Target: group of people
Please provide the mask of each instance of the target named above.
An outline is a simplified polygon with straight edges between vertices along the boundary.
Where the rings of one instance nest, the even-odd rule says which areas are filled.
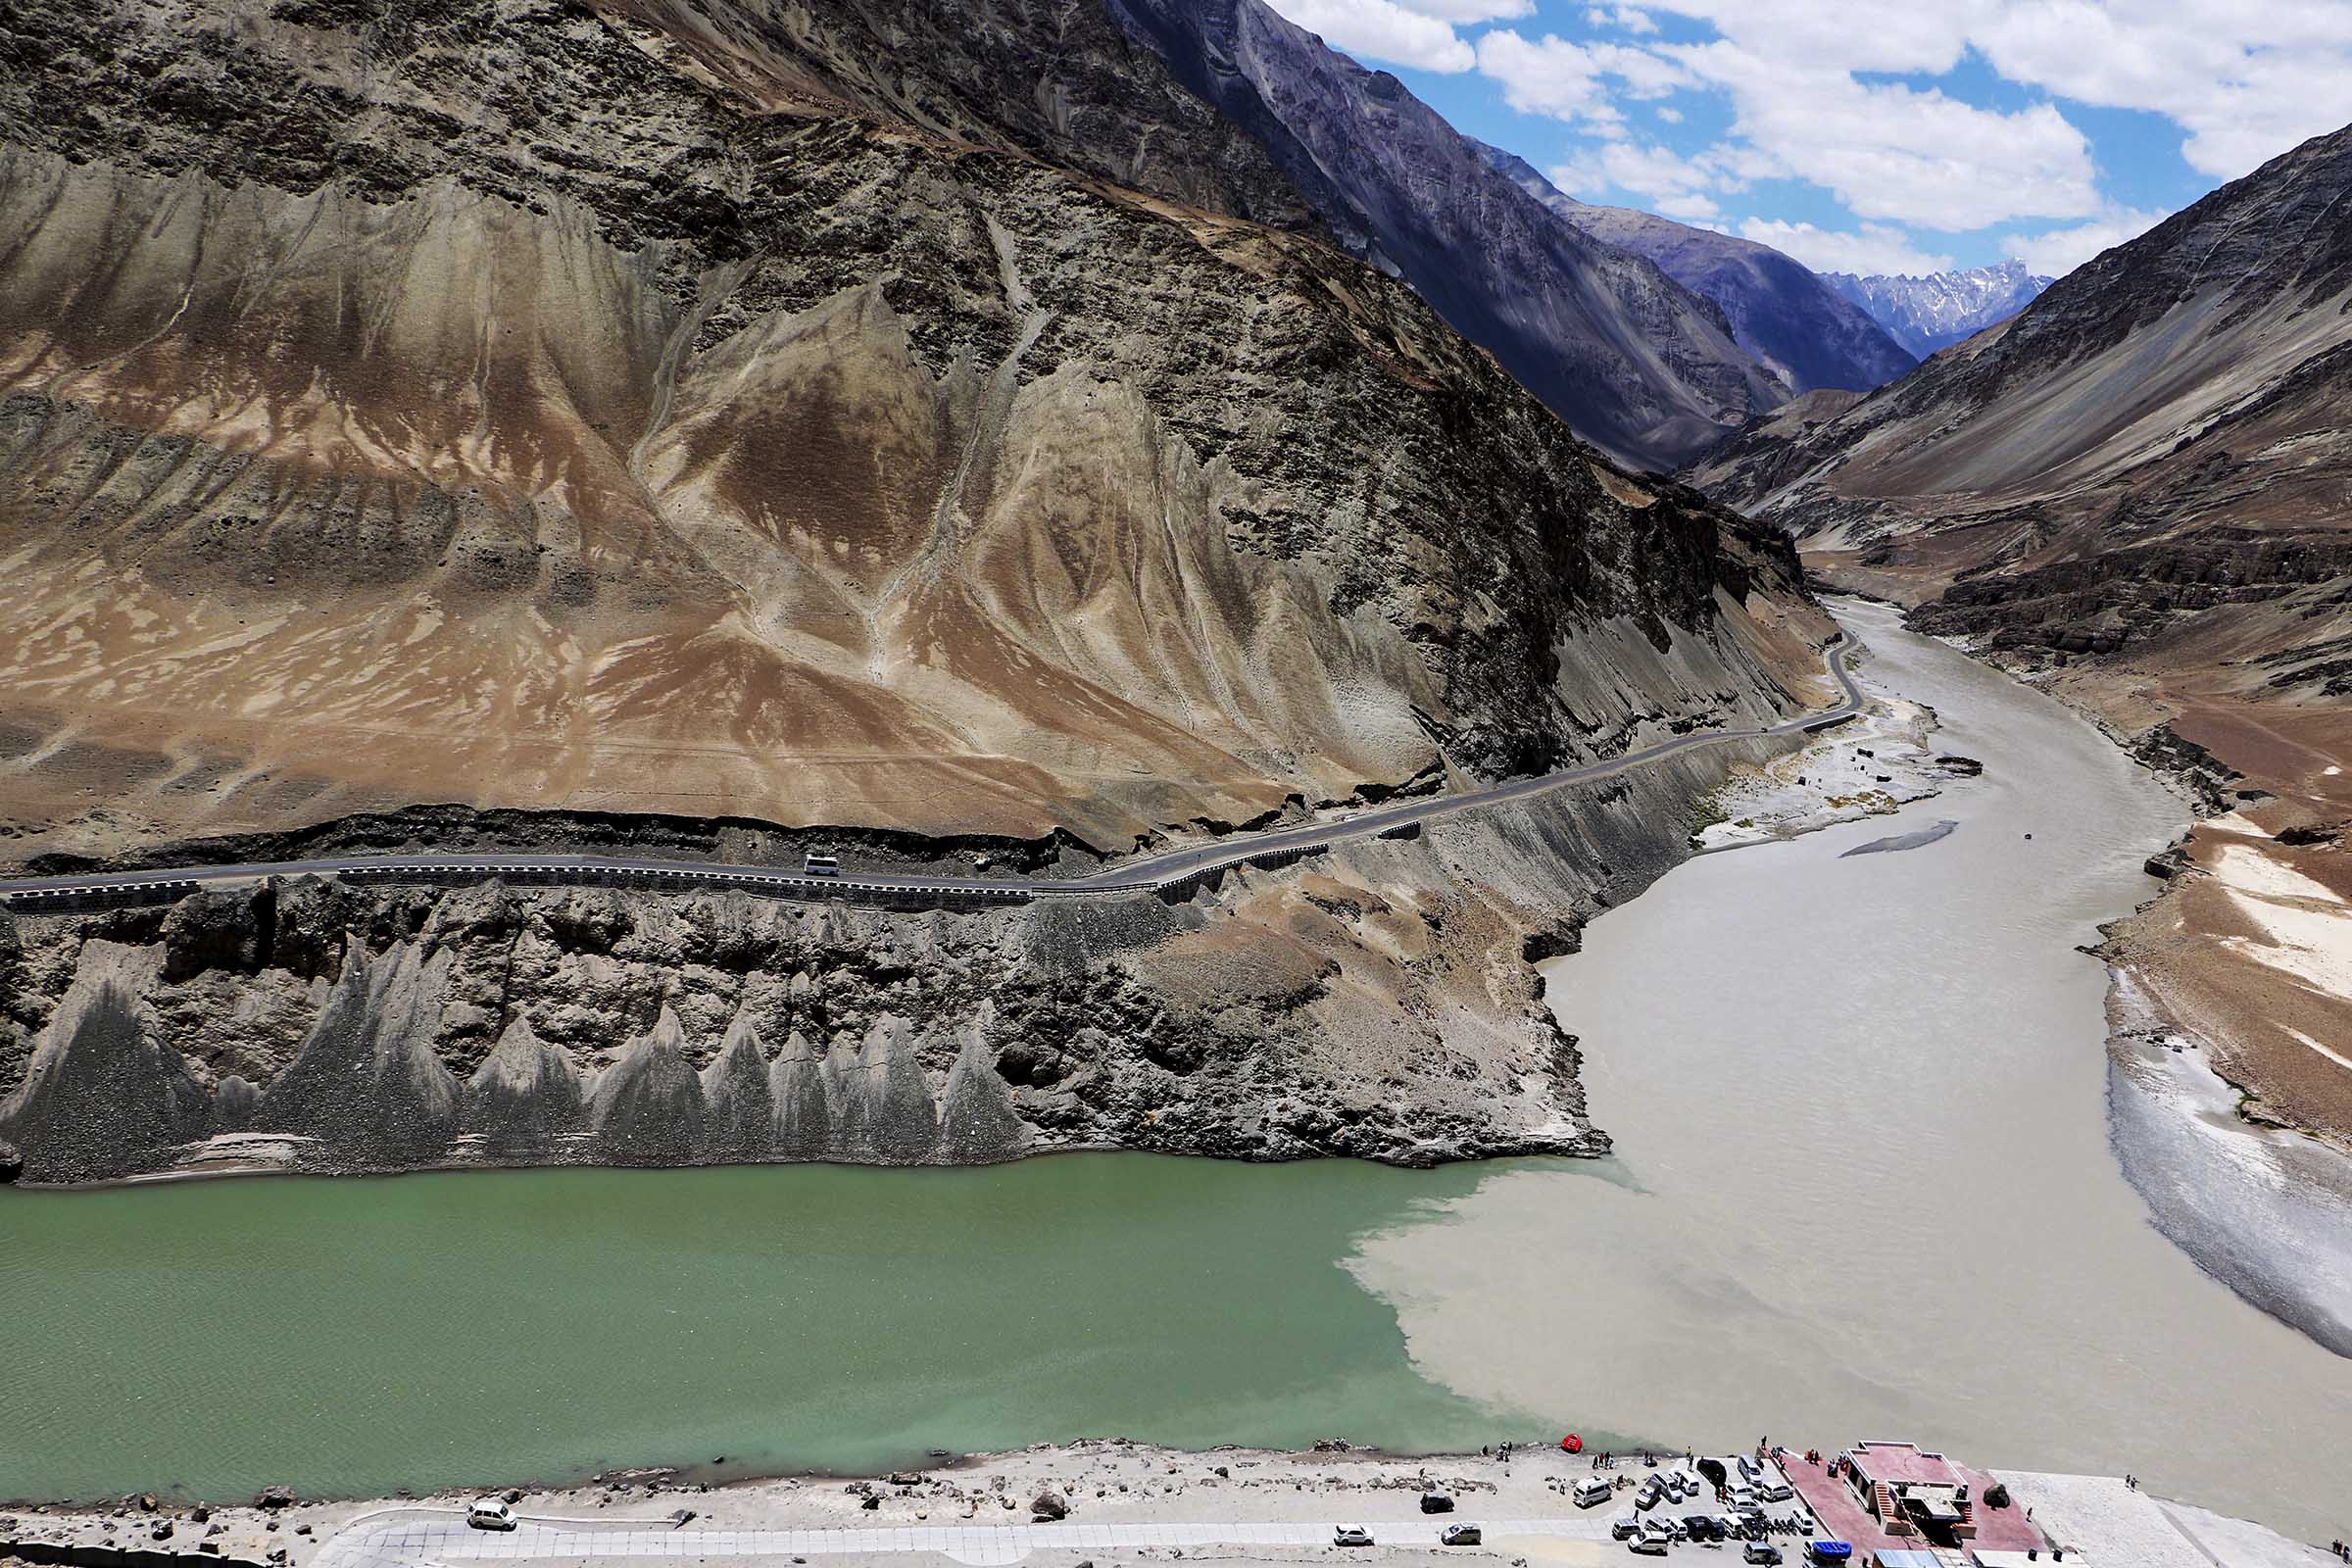
[[[2347,1562],[2352,1562],[2352,1545],[2341,1540],[2332,1541],[2330,1549],[2336,1557]]]

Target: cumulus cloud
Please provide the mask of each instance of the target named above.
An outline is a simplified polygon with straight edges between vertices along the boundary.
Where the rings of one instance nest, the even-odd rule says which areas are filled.
[[[1722,174],[1703,160],[1689,160],[1663,147],[1619,140],[1606,143],[1597,152],[1599,169],[1613,186],[1642,195],[1656,211],[1685,220],[1716,217],[1717,207],[1711,193],[1725,184]]]
[[[1367,60],[1449,74],[1467,72],[1476,62],[1474,47],[1455,30],[1461,25],[1519,18],[1533,13],[1533,0],[1269,0],[1279,14],[1319,36],[1336,49]]]
[[[1824,229],[1809,222],[1751,219],[1740,224],[1740,235],[1784,252],[1816,270],[1847,272],[1865,275],[1889,274],[1922,275],[1951,269],[1954,260],[1948,255],[1923,252],[1901,229],[1880,224],[1864,224],[1854,231]]]
[[[1857,97],[1856,73],[1941,74],[1974,48],[2000,75],[2066,100],[2162,115],[2186,133],[2182,156],[2201,172],[2230,178],[2352,116],[2352,7],[2335,0],[1942,0],[1935,4],[1874,7],[1860,25],[1850,0],[1642,0],[1647,8],[1711,24],[1721,40],[1691,65],[1726,87],[1751,135],[1782,152],[1799,173],[1821,151],[1801,123],[1824,84],[1838,87],[1838,100],[1820,107],[1838,113],[1866,104],[1880,111],[1898,152],[1915,151],[1920,129],[1957,121],[1947,110],[1909,102],[1899,87],[1870,101]],[[2074,183],[2063,137],[2049,124],[2001,124],[2021,118],[1975,110],[1988,142],[1954,141],[1942,150],[1955,166],[1979,166],[1952,181],[1975,200],[1973,174],[2023,148],[2051,160],[2030,171],[2039,179],[2021,200],[2061,202]],[[2019,207],[2017,216],[2090,217],[2091,208]]]
[[[1697,78],[1676,62],[1651,50],[1605,42],[1580,43],[1549,34],[1532,40],[1507,27],[1487,31],[1476,44],[1479,70],[1501,85],[1506,103],[1521,112],[1596,124],[1615,124],[1623,119],[1613,100],[1618,93],[1633,99],[1657,99],[1679,89],[1700,85]]]
[[[2062,276],[2105,250],[2137,237],[2169,215],[2161,212],[2128,210],[2085,223],[2030,235],[2009,234],[2002,242],[2008,254],[2023,260],[2034,272],[2054,277]]]
[[[2187,132],[2181,153],[2192,168],[2218,178],[2235,177],[2307,138],[2337,128],[2352,115],[2352,7],[2335,0],[2033,0],[1994,5],[1971,29],[1971,39],[2001,74],[2083,103],[2161,114]]]
[[[1735,23],[1733,36],[1673,50],[1681,64],[1730,96],[1736,135],[1785,172],[1826,187],[1859,217],[1959,231],[2024,218],[2087,218],[2102,207],[2088,139],[2054,106],[2044,103],[2007,112],[1970,105],[1939,90],[1868,81],[1816,56],[1790,57],[1777,35],[1763,46],[1747,39],[1745,23]],[[1877,60],[1883,51],[1854,51]]]
[[[1631,5],[1619,5],[1611,8],[1596,6],[1589,8],[1586,13],[1587,23],[1595,27],[1616,27],[1639,33],[1655,33],[1658,25],[1647,14]]]

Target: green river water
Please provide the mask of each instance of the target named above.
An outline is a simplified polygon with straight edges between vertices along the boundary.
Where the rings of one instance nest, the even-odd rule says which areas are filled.
[[[1342,1266],[1363,1239],[1468,1195],[1494,1167],[1409,1172],[1341,1161],[1280,1168],[1105,1153],[959,1171],[774,1166],[664,1171],[572,1169],[356,1179],[240,1179],[70,1194],[0,1193],[0,1497],[87,1497],[144,1489],[230,1498],[281,1481],[311,1495],[569,1478],[623,1464],[725,1462],[716,1473],[891,1467],[939,1448],[977,1452],[1052,1438],[1122,1435],[1199,1448],[1225,1442],[1300,1445],[1331,1435],[1402,1447],[1474,1447],[1502,1434],[1501,1415],[1427,1384],[1411,1368],[1395,1312]]]

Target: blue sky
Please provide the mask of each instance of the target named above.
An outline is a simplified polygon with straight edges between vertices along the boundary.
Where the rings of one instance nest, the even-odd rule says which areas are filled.
[[[1462,130],[1519,154],[1579,199],[1636,206],[1774,244],[1822,271],[1918,272],[2022,257],[2038,271],[2059,274],[2310,136],[2352,122],[2352,0],[1267,0],[1271,7],[1367,64],[1391,70]]]

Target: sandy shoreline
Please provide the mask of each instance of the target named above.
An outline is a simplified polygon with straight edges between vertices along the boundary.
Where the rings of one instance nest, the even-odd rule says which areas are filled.
[[[1402,1458],[1363,1448],[1286,1452],[1232,1447],[1193,1453],[1109,1438],[946,1459],[922,1469],[862,1478],[793,1476],[711,1484],[681,1470],[621,1471],[577,1487],[504,1493],[523,1518],[699,1532],[1029,1525],[1040,1497],[1051,1494],[1072,1522],[1131,1524],[1351,1522],[1364,1525],[1382,1544],[1349,1554],[1398,1562],[1455,1558],[1591,1563],[1622,1561],[1625,1548],[1607,1538],[1610,1521],[1631,1513],[1631,1485],[1651,1473],[1630,1454],[1607,1474],[1628,1484],[1601,1506],[1578,1508],[1569,1489],[1596,1475],[1589,1455],[1566,1455],[1551,1442],[1524,1445],[1514,1452]],[[225,1556],[308,1565],[340,1531],[409,1510],[463,1508],[477,1493],[203,1509],[162,1498],[133,1497],[111,1509],[0,1506],[0,1539],[190,1549],[200,1541]],[[2017,1495],[2017,1506],[2046,1509],[2049,1529],[2096,1563],[2095,1541],[2132,1539],[2144,1568],[2173,1568],[2163,1544],[2196,1551],[2195,1568],[2259,1568],[2328,1559],[2261,1526],[2152,1498],[2116,1479],[1997,1473]],[[1096,1563],[1203,1557],[1241,1561],[1328,1559],[1332,1546],[1226,1544],[1200,1549],[1146,1545],[1085,1552]],[[1559,1535],[1497,1536],[1477,1547],[1440,1550],[1433,1538],[1443,1524],[1484,1520],[1559,1520]],[[1419,1498],[1434,1490],[1455,1500],[1450,1515],[1424,1515]],[[901,1550],[835,1555],[942,1561],[940,1552]],[[1049,1566],[1079,1560],[1076,1551],[1041,1550],[1024,1555]]]

